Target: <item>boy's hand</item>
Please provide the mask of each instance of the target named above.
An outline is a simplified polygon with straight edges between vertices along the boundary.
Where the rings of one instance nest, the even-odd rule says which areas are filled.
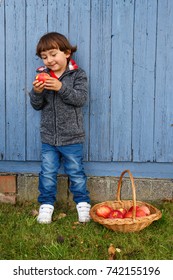
[[[41,82],[39,82],[36,80],[33,82],[34,90],[36,93],[42,93],[44,89],[57,91],[61,89],[62,85],[62,83],[58,80],[54,78],[51,77],[47,79],[46,80],[43,84],[42,80]]]
[[[61,89],[62,85],[62,84],[58,79],[51,77],[47,79],[46,80],[44,84],[44,88],[48,90],[59,91]]]
[[[42,91],[43,91],[45,87],[45,83],[41,82],[43,81],[39,82],[37,81],[39,80],[35,80],[33,83],[33,88],[36,93],[42,93]]]

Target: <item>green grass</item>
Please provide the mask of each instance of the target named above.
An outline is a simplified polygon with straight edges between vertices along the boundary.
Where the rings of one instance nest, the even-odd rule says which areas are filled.
[[[173,202],[159,202],[151,203],[162,211],[162,218],[139,232],[127,233],[114,232],[93,221],[86,224],[77,223],[77,214],[75,210],[55,208],[54,216],[54,221],[48,225],[41,225],[37,223],[36,218],[31,214],[32,210],[39,207],[37,203],[29,203],[12,205],[8,204],[0,204],[0,259],[3,260],[109,260],[108,249],[111,243],[115,248],[119,248],[121,251],[116,253],[115,259],[120,260],[173,260]],[[59,219],[57,218],[59,213],[66,213],[66,217]]]

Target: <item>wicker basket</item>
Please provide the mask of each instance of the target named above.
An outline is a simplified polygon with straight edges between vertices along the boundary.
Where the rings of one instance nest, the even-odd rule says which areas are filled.
[[[150,225],[153,221],[160,219],[162,216],[161,211],[149,204],[141,201],[136,201],[136,193],[134,181],[133,177],[130,171],[128,170],[124,170],[126,171],[123,171],[118,182],[118,186],[117,190],[116,199],[115,201],[107,201],[100,203],[97,204],[92,207],[90,211],[90,215],[93,220],[114,231],[125,232],[132,232],[139,231]],[[120,219],[117,218],[113,219],[104,218],[97,216],[96,211],[101,205],[106,205],[113,208],[113,209],[124,208],[128,209],[132,206],[134,206],[133,209],[132,218],[128,218]],[[121,200],[120,197],[120,193],[122,184],[122,180],[125,173],[128,173],[130,177],[132,190],[132,200]],[[140,217],[136,218],[136,205],[146,205],[150,210],[150,215],[144,217]]]

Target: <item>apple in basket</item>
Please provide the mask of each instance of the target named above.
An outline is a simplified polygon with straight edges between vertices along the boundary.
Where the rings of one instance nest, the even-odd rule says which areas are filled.
[[[144,211],[147,216],[150,215],[150,209],[145,205],[141,205],[139,208]]]
[[[135,207],[131,206],[133,207],[129,207],[131,208],[124,214],[124,218],[132,218],[133,216],[133,208]],[[136,206],[136,212],[137,210],[139,207],[140,206]]]
[[[136,206],[136,216],[137,218],[146,216],[146,214],[142,209],[141,210],[139,206]],[[131,207],[128,212],[124,215],[124,218],[132,218],[133,216],[133,207]]]
[[[113,219],[118,218],[123,219],[123,217],[124,217],[122,212],[117,209],[118,210],[112,210],[108,217],[108,218]]]
[[[137,204],[136,209],[137,212],[139,209],[144,211],[147,216],[150,215],[150,210],[147,206],[143,204],[144,205],[138,206]],[[133,211],[133,206],[128,210],[129,211]]]
[[[124,216],[127,212],[127,209],[123,208],[118,208],[117,210],[121,212],[123,214],[123,218]]]
[[[134,205],[133,207],[132,205],[128,211],[129,212],[133,212]],[[140,208],[138,207],[140,206],[136,205],[136,211]]]
[[[133,214],[132,215],[132,211],[129,211],[125,213],[124,218],[132,218]]]
[[[136,212],[136,217],[142,217],[146,216],[146,214],[143,210],[139,208]]]
[[[96,212],[97,216],[105,218],[109,218],[108,217],[113,209],[111,207],[104,205],[100,206],[99,208],[97,208]]]

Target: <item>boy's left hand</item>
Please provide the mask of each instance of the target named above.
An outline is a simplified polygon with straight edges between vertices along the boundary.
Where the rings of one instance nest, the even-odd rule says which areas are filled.
[[[62,83],[57,79],[51,77],[47,79],[46,79],[44,88],[48,90],[59,91],[61,89],[62,85]]]

